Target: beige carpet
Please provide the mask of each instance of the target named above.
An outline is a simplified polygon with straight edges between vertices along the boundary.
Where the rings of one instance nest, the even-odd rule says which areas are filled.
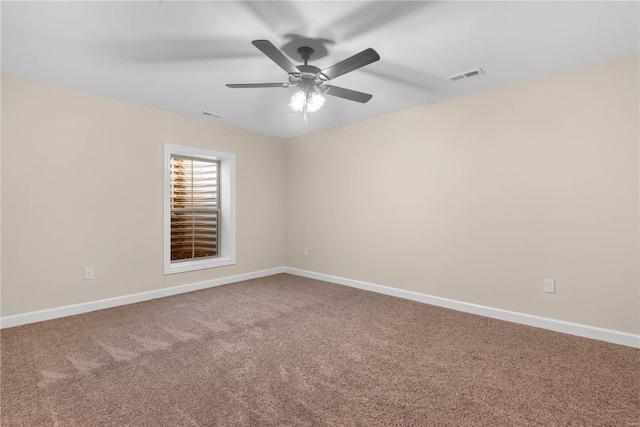
[[[1,426],[12,426],[476,426],[632,426],[640,424],[640,350],[489,319],[322,282],[283,274],[138,304],[4,330],[1,334]]]

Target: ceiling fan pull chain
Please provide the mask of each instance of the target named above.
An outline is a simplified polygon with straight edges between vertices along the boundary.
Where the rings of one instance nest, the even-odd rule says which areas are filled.
[[[308,99],[309,97],[308,92],[306,92],[305,101],[303,108],[303,118],[305,125],[307,125],[307,121],[308,103]]]

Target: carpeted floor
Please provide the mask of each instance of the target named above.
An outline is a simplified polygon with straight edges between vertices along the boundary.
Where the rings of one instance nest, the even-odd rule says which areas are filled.
[[[493,426],[635,426],[640,424],[640,350],[503,322],[295,276],[283,274],[182,295],[30,325],[1,330],[1,426],[171,426]]]

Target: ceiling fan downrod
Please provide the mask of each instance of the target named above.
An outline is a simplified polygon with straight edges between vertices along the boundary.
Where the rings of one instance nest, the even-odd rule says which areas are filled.
[[[308,65],[308,61],[313,53],[314,53],[314,49],[310,48],[312,47],[303,46],[299,48],[298,47],[297,51],[301,58],[304,62],[304,65]]]

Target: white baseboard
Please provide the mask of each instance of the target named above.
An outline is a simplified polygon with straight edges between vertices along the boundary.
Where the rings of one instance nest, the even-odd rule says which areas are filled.
[[[119,306],[180,294],[257,278],[264,277],[285,272],[283,267],[279,267],[270,269],[215,279],[168,288],[111,298],[38,311],[4,317],[0,318],[0,328],[7,328],[74,315]]]
[[[640,348],[640,335],[633,334],[526,314],[463,302],[375,284],[314,272],[288,267],[280,267],[259,271],[146,292],[83,303],[0,318],[0,328],[7,328],[125,305],[233,283],[283,273],[287,273],[406,299],[477,315],[550,330],[637,348]]]
[[[290,274],[306,277],[365,290],[411,300],[437,306],[487,317],[564,333],[637,348],[640,348],[640,335],[633,334],[606,329],[548,318],[468,303],[419,293],[365,282],[288,267],[284,267],[284,272]]]

